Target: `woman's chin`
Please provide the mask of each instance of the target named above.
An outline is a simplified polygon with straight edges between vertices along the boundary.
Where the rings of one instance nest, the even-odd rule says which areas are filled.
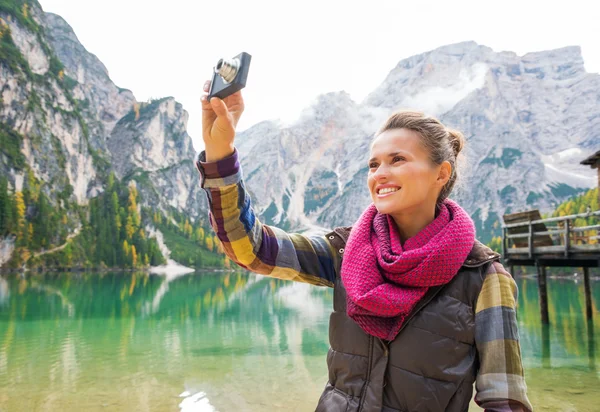
[[[399,209],[398,204],[392,204],[392,203],[377,201],[379,202],[375,202],[375,206],[379,213],[382,214],[391,214],[398,210]]]

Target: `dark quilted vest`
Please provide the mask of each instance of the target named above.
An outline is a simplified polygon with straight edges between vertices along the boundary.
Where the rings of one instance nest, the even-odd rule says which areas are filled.
[[[334,292],[334,311],[331,315],[329,332],[330,348],[327,359],[329,374],[329,380],[317,406],[316,412],[401,411],[467,411],[478,367],[478,361],[474,338],[474,316],[476,300],[481,289],[486,267],[501,256],[476,240],[474,247],[457,275],[446,285],[430,289],[426,295],[417,305],[395,339],[390,342],[366,334],[346,313],[346,293],[340,278],[336,280]],[[327,236],[342,256],[350,228],[338,228]]]

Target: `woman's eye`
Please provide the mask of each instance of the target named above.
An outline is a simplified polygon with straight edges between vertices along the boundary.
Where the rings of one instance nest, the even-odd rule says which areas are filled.
[[[377,166],[377,164],[375,163],[370,163],[369,166],[369,168],[376,168]]]
[[[393,162],[399,161],[401,160],[405,160],[405,158],[400,156],[397,156],[393,158]]]

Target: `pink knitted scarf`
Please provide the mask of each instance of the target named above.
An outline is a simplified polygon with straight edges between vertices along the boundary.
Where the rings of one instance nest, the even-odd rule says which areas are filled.
[[[455,202],[447,198],[440,206],[438,216],[416,235],[410,238],[402,245],[397,227],[390,216],[379,213],[373,203],[365,210],[352,229],[347,242],[341,269],[341,278],[347,293],[347,314],[367,333],[386,340],[393,340],[400,330],[407,316],[430,287],[446,284],[455,276],[470,252],[475,241],[475,229],[472,218]]]

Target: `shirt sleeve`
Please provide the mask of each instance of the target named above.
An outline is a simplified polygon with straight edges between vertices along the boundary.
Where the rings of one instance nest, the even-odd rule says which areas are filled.
[[[251,201],[243,181],[237,148],[231,156],[215,162],[206,162],[205,151],[201,152],[196,158],[195,164],[201,175],[201,185],[208,197],[210,223],[222,244],[226,255],[240,266],[253,272],[277,278],[302,282],[323,286],[333,287],[341,259],[326,236],[307,236],[297,233],[287,233],[279,228],[263,224],[259,221],[251,205]]]
[[[516,306],[518,291],[515,281],[499,262],[493,262],[486,273],[482,288],[478,297],[475,313],[475,338],[480,364],[476,380],[476,393],[475,400],[478,405],[487,411],[501,412],[526,411],[532,411],[532,407],[527,396],[527,390],[522,363],[516,312]]]

